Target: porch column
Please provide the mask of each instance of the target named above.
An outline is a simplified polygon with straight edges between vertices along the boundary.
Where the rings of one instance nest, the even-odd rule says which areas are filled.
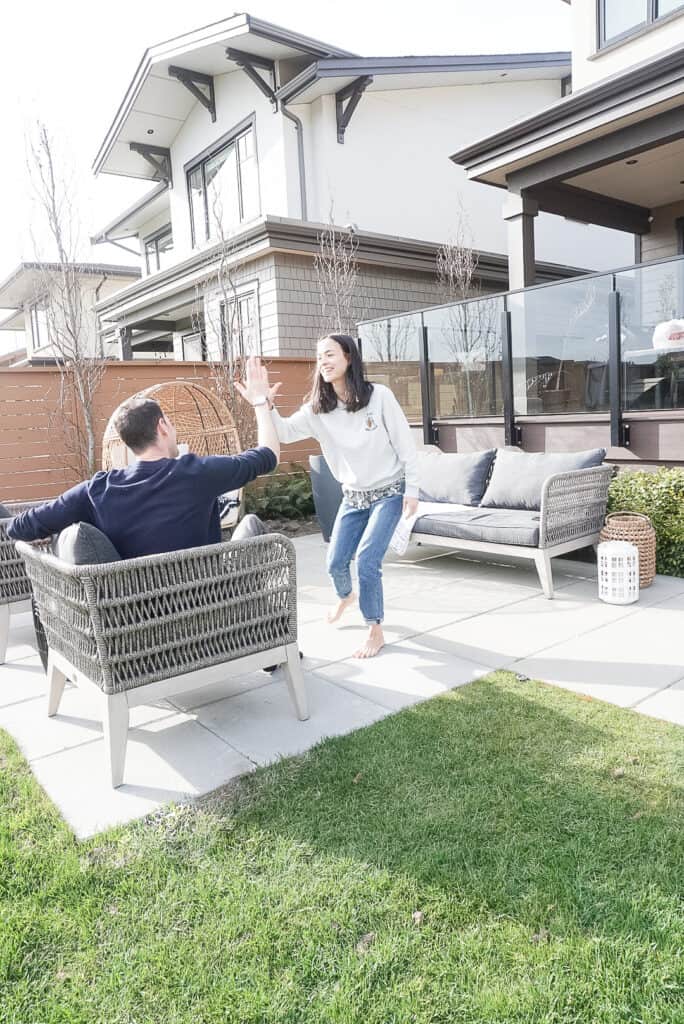
[[[118,330],[121,358],[123,360],[132,360],[132,346],[131,342],[132,336],[132,329],[127,326],[125,327],[120,327]]]
[[[535,284],[534,220],[539,210],[538,203],[524,195],[509,193],[504,203],[503,215],[508,227],[508,257],[509,289],[513,290],[530,286]]]

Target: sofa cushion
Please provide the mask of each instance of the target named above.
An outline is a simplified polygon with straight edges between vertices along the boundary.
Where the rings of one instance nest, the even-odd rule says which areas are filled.
[[[473,508],[466,511],[451,511],[446,504],[444,512],[426,515],[419,518],[414,527],[414,532],[447,538],[495,543],[536,547],[539,542],[539,513],[529,511]]]
[[[543,484],[548,477],[558,473],[598,466],[603,462],[606,453],[603,447],[591,450],[576,452],[532,453],[498,450],[489,483],[481,503],[482,508],[540,510]]]
[[[86,523],[76,523],[62,530],[55,540],[53,549],[56,556],[63,561],[73,565],[83,565],[98,564],[121,561],[121,557],[108,537],[96,527]]]
[[[6,506],[0,503],[0,519],[11,518],[12,515],[6,507]]]
[[[419,494],[421,500],[447,502],[472,506],[478,505],[484,493],[489,472],[496,453],[496,449],[464,454],[458,453],[447,453],[436,450],[425,449],[418,452]]]

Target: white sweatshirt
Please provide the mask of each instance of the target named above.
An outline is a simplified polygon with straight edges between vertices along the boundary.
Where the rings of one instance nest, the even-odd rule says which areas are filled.
[[[342,485],[357,490],[368,490],[381,487],[405,476],[406,482],[405,495],[417,498],[419,493],[417,451],[406,417],[392,391],[384,385],[374,383],[369,405],[358,411],[348,413],[343,403],[329,413],[314,414],[308,402],[289,418],[283,418],[273,409],[273,421],[280,441],[286,444],[312,437],[317,440],[333,475]]]

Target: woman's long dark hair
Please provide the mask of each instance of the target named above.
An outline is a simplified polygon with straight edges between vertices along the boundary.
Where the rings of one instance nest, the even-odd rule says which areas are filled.
[[[374,386],[364,378],[362,361],[357,344],[351,336],[340,334],[331,334],[320,340],[331,340],[337,343],[349,359],[345,380],[347,397],[346,408],[348,412],[354,412],[368,406]],[[308,399],[315,414],[328,413],[338,406],[338,398],[333,385],[325,381],[320,372],[316,369],[311,391]]]

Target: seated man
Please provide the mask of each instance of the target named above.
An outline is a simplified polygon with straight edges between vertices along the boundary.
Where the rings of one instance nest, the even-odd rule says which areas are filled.
[[[177,459],[176,429],[152,398],[132,399],[121,406],[115,425],[122,440],[137,456],[137,462],[122,469],[98,472],[90,479],[75,486],[57,498],[20,514],[9,524],[8,533],[15,540],[34,541],[57,533],[73,523],[88,523],[103,531],[124,559],[195,547],[220,542],[221,532],[218,496],[241,487],[252,480],[275,469],[280,457],[280,444],[272,422],[268,399],[268,382],[259,360],[252,357],[247,363],[246,383],[237,386],[244,399],[255,407],[258,435],[258,447],[235,456],[197,456],[189,453]],[[233,540],[263,531],[257,517],[250,517],[233,533]]]

